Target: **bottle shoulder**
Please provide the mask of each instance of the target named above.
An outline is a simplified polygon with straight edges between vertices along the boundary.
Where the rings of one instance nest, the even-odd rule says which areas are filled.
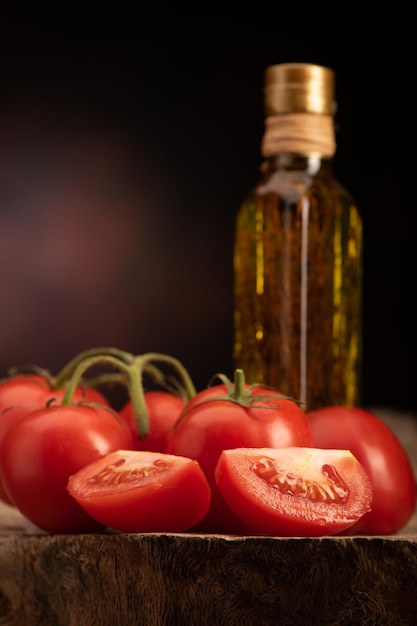
[[[244,201],[253,203],[259,201],[276,198],[282,202],[292,204],[297,203],[303,198],[313,198],[329,201],[333,199],[340,201],[345,205],[356,205],[353,195],[338,179],[334,174],[331,161],[318,161],[314,167],[310,167],[306,158],[292,161],[290,167],[279,162],[269,160],[263,163],[260,169],[261,175],[258,182],[248,193]]]

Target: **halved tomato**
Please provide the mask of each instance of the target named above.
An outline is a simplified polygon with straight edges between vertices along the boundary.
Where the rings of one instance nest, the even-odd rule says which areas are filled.
[[[110,528],[124,532],[182,532],[188,530],[202,519],[209,509],[211,495],[210,488],[202,470],[197,462],[189,458],[148,451],[118,450],[84,467],[69,478],[68,491],[90,516]]]
[[[341,532],[355,523],[371,509],[372,487],[367,473],[350,451],[299,447],[275,448],[241,448],[224,450],[219,459],[215,472],[218,487],[228,505],[243,521],[259,533],[277,536],[322,536]]]

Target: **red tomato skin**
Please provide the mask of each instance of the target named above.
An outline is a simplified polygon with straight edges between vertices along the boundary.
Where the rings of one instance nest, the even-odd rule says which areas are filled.
[[[178,396],[171,393],[157,390],[154,390],[145,392],[145,401],[148,414],[149,428],[149,436],[143,439],[139,438],[131,401],[125,404],[120,411],[120,417],[127,422],[131,430],[134,443],[134,449],[162,452],[164,448],[167,436],[177,420],[184,406],[184,400]]]
[[[330,406],[307,413],[312,426],[317,446],[323,448],[349,448],[363,466],[370,477],[373,487],[373,498],[372,511],[368,512],[353,526],[349,529],[349,534],[388,535],[394,534],[403,528],[413,515],[416,505],[416,482],[412,464],[403,446],[395,434],[383,421],[370,411],[356,407]]]
[[[86,464],[119,448],[129,448],[132,444],[131,433],[125,424],[119,422],[109,410],[99,407],[70,405],[68,406],[54,406],[33,411],[11,426],[4,436],[0,449],[0,469],[4,488],[10,500],[22,514],[40,529],[50,533],[71,533],[96,531],[102,527],[87,514],[67,492],[68,477]]]
[[[317,448],[288,447],[277,449],[252,449],[244,448],[222,451],[215,471],[216,481],[229,505],[251,527],[260,534],[285,537],[293,536],[306,537],[314,537],[335,534],[347,529],[370,508],[372,500],[372,488],[370,480],[364,469],[348,450],[321,450]],[[312,473],[310,467],[311,461],[306,459],[312,458],[315,470],[320,470],[318,480],[316,471],[313,475],[314,479],[325,485],[326,480],[321,472],[323,466],[331,466],[347,488],[348,498],[346,502],[338,503],[330,500],[323,502],[298,494],[294,495],[287,491],[281,492],[277,485],[257,476],[253,470],[253,466],[258,456],[272,458],[277,461],[278,470],[298,479],[294,482],[296,490],[300,484],[305,490]]]
[[[261,408],[254,406],[247,408],[229,400],[220,400],[212,399],[206,402],[206,398],[214,398],[226,393],[226,386],[217,385],[198,392],[187,404],[182,414],[168,437],[165,452],[196,459],[205,473],[212,491],[212,497],[210,509],[203,521],[199,524],[198,529],[205,532],[224,533],[253,534],[253,529],[247,527],[225,502],[215,482],[214,470],[223,449],[243,447],[256,447],[313,446],[314,442],[311,427],[305,413],[294,401],[282,399],[273,399],[269,401],[274,408]],[[257,387],[252,390],[251,395],[277,395],[276,391]]]
[[[55,389],[49,385],[47,380],[42,376],[34,374],[28,374],[8,377],[0,381],[0,411],[11,406],[22,405],[44,405],[53,398],[58,402],[62,400],[65,392],[64,388]],[[108,406],[109,404],[104,395],[94,388],[86,386],[78,386],[72,399],[74,403],[83,401],[90,402],[94,402]]]
[[[50,386],[45,378],[39,375],[17,375],[0,381],[0,445],[7,430],[26,415],[36,409],[40,409],[46,406],[47,402],[53,399],[57,402],[62,400],[66,389],[55,389]],[[107,399],[98,390],[89,387],[79,386],[75,391],[73,398],[73,403],[85,401],[109,406]],[[5,491],[0,471],[0,500],[10,505],[13,504]]]
[[[90,515],[106,526],[118,531],[131,533],[162,532],[184,532],[196,524],[207,513],[210,503],[210,488],[204,474],[196,461],[180,457],[145,451],[119,450],[83,468],[69,478],[68,491]],[[117,479],[107,487],[95,486],[94,478],[109,466],[113,466],[112,473],[117,478],[124,470],[131,474],[152,463],[160,463],[166,464],[168,469],[156,475],[150,475],[137,481]],[[127,463],[120,469],[116,468],[123,458]]]
[[[7,431],[15,424],[27,415],[37,409],[43,408],[43,405],[25,405],[21,406],[13,406],[3,410],[0,414],[0,448],[3,439]],[[0,470],[0,500],[10,505],[13,505],[3,485],[2,475]]]

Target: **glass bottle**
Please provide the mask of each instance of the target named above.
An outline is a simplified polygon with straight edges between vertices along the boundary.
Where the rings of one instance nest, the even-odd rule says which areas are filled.
[[[362,220],[352,196],[335,178],[332,171],[332,161],[336,149],[334,123],[336,107],[334,100],[334,73],[331,69],[315,65],[293,63],[270,66],[265,71],[265,128],[261,150],[263,158],[260,181],[243,202],[237,215],[234,248],[234,364],[245,372],[247,382],[258,382],[274,387],[298,400],[306,411],[329,405],[359,405],[361,400]]]

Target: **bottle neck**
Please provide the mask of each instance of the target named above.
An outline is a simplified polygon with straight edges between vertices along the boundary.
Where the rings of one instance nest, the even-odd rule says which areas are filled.
[[[327,115],[304,113],[287,114],[268,116],[265,121],[265,131],[262,141],[261,152],[264,157],[270,157],[282,154],[298,154],[306,156],[315,155],[332,158],[336,150],[334,123],[333,116]]]
[[[328,157],[323,157],[319,154],[305,155],[289,153],[282,153],[268,157],[264,162],[262,168],[263,172],[275,170],[297,171],[310,176],[316,176],[319,172],[323,173],[328,171],[329,175],[332,171],[332,158]]]

